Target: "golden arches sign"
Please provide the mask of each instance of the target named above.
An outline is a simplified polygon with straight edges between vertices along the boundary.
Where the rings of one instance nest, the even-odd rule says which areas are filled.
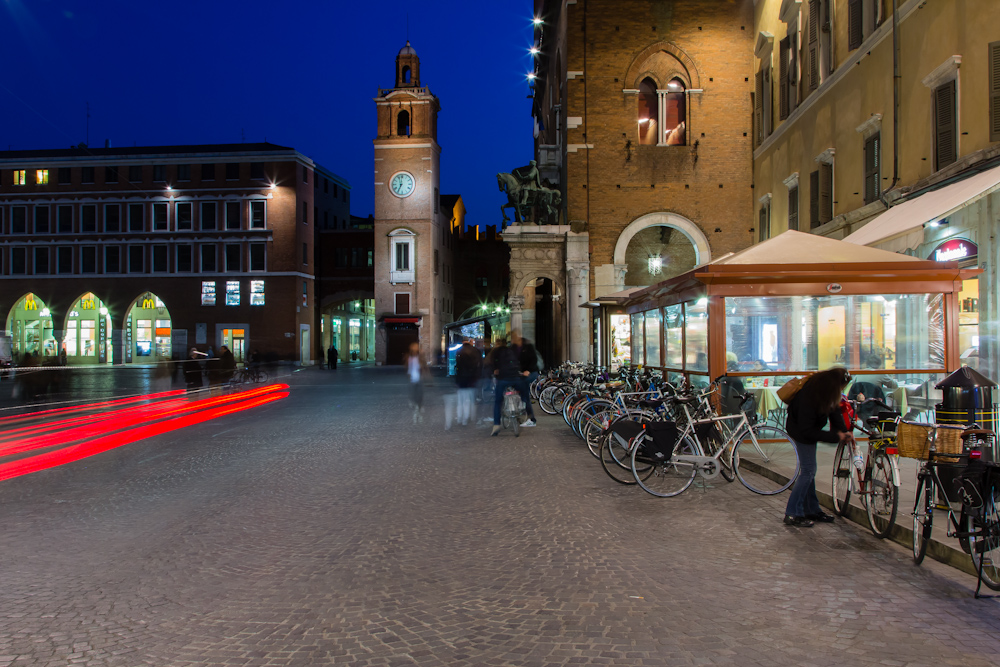
[[[29,294],[24,297],[24,304],[23,306],[24,310],[33,310],[37,311],[38,309],[37,303],[35,299],[33,294]]]

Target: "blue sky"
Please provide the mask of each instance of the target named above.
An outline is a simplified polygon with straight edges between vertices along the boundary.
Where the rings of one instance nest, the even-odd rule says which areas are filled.
[[[378,2],[217,0],[158,2],[138,0],[0,0],[0,129],[0,150],[70,147],[87,139],[86,104],[90,103],[89,142],[91,146],[161,145],[268,141],[294,147],[352,183],[352,214],[367,215],[372,211],[376,88],[394,85],[394,60],[408,37],[421,57],[421,82],[440,98],[439,142],[442,146],[442,192],[463,194],[470,224],[497,224],[505,198],[497,189],[495,174],[527,163],[532,157],[532,126],[525,73],[530,70],[531,5],[530,1],[384,0]]]

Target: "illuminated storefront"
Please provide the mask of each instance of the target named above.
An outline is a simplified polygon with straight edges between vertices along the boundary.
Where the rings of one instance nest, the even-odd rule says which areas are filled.
[[[374,360],[375,346],[375,332],[374,301],[370,299],[348,301],[337,304],[323,313],[321,319],[321,334],[323,341],[323,350],[325,355],[331,344],[337,349],[339,359],[343,361]]]
[[[161,299],[151,292],[146,292],[134,301],[124,323],[123,336],[125,363],[152,363],[172,358],[172,326],[170,314]]]
[[[67,316],[63,344],[66,351],[67,362],[72,365],[88,365],[109,363],[113,360],[111,333],[111,318],[108,309],[104,303],[92,293],[87,292],[74,302]]]
[[[6,322],[6,334],[11,337],[12,353],[16,363],[24,363],[58,355],[57,343],[53,335],[53,326],[51,313],[45,303],[33,294],[29,293],[19,299],[9,313]],[[24,359],[29,356],[37,359]]]
[[[933,407],[932,384],[961,365],[961,300],[974,298],[960,293],[962,282],[975,283],[976,269],[964,269],[954,262],[936,262],[792,231],[736,254],[633,294],[627,308],[632,317],[632,363],[661,369],[670,380],[700,386],[721,375],[737,376],[749,389],[772,390],[791,377],[841,364],[851,370],[856,382],[869,382],[896,402],[921,412]]]

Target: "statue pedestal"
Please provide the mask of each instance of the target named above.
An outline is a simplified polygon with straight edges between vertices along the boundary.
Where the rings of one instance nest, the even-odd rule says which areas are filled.
[[[569,225],[547,225],[520,224],[507,226],[501,236],[511,249],[509,302],[512,306],[511,326],[535,342],[544,341],[548,348],[546,362],[556,365],[568,359],[583,361],[589,360],[589,311],[579,306],[589,299],[589,235],[585,233],[573,233]],[[534,293],[536,282],[541,277],[552,281],[551,326],[547,318],[536,318]],[[521,306],[515,310],[514,304]]]

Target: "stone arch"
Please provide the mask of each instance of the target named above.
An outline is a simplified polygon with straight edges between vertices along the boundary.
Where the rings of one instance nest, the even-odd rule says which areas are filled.
[[[512,276],[511,288],[509,294],[512,296],[521,296],[528,285],[539,278],[543,278],[551,280],[555,288],[557,288],[560,294],[565,292],[564,277],[560,272],[555,272],[544,270],[532,270],[519,273],[523,274],[520,277]]]
[[[663,41],[652,44],[641,51],[635,56],[627,69],[623,80],[629,85],[635,84],[647,75],[656,74],[652,78],[659,84],[664,84],[679,73],[688,88],[701,88],[700,75],[693,59],[682,50],[670,42]],[[654,72],[652,67],[657,59],[653,57],[662,52],[669,55],[677,62],[680,67],[674,68],[668,67],[665,62]]]
[[[698,225],[686,218],[677,214],[669,212],[657,212],[644,215],[631,222],[620,234],[616,243],[614,254],[614,265],[626,265],[626,253],[629,243],[638,232],[649,227],[658,226],[666,226],[676,229],[685,235],[695,247],[697,259],[695,264],[700,265],[711,261],[711,251],[709,241],[707,237]]]

